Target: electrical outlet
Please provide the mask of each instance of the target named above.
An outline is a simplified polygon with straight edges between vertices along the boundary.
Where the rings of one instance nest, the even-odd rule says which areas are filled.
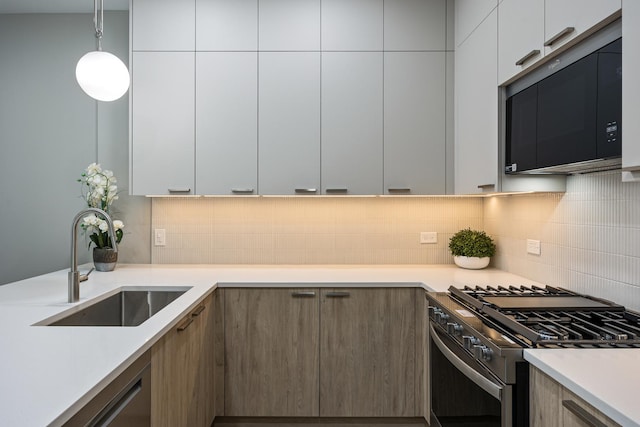
[[[527,253],[535,255],[540,255],[541,253],[541,245],[539,240],[537,240],[527,239]]]
[[[157,246],[166,246],[166,230],[164,229],[154,229],[154,245]]]
[[[420,243],[423,244],[432,244],[437,243],[437,232],[421,232],[420,235]]]

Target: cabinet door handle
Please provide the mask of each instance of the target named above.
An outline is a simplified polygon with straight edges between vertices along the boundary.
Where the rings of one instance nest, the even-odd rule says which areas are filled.
[[[400,188],[388,188],[388,192],[391,193],[411,193],[411,188],[405,187],[407,188],[404,187]]]
[[[315,297],[316,294],[315,291],[295,291],[291,293],[292,298],[293,297],[298,297],[296,298],[303,297]]]
[[[309,194],[316,193],[318,189],[314,188],[295,188],[294,191],[297,194]]]
[[[520,66],[522,65],[530,59],[540,54],[540,50],[536,49],[535,49],[530,52],[517,61],[515,63],[516,66]]]
[[[253,194],[254,190],[253,188],[232,188],[231,192],[234,194]]]
[[[198,316],[204,311],[205,307],[206,306],[202,305],[195,309],[193,313],[192,314],[193,317],[197,317]]]
[[[91,421],[89,425],[100,426],[108,426],[127,406],[142,390],[143,385],[142,383],[142,379],[138,379],[128,391],[121,397],[117,401],[114,406],[109,409],[103,414],[99,414],[99,418]],[[145,387],[149,387],[149,385],[145,385]]]
[[[593,415],[588,412],[576,402],[572,400],[563,400],[562,402],[563,406],[583,421],[587,425],[590,427],[607,427],[607,425],[599,420]]]
[[[481,189],[490,188],[494,188],[495,186],[495,184],[480,184],[482,185],[478,185],[477,188]]]
[[[545,47],[549,47],[551,46],[568,35],[575,31],[575,27],[567,27],[546,41],[544,44]]]
[[[329,194],[344,194],[348,192],[348,189],[346,188],[326,188],[326,193]]]
[[[187,329],[193,321],[193,316],[189,316],[189,317],[185,319],[185,321],[178,326],[177,329],[178,332],[181,332]]]
[[[330,291],[325,294],[326,297],[331,298],[341,298],[348,297],[350,296],[350,292],[346,291]]]
[[[168,188],[168,192],[171,193],[190,193],[191,191],[191,189],[187,187],[182,188],[178,187],[171,187],[173,188]]]

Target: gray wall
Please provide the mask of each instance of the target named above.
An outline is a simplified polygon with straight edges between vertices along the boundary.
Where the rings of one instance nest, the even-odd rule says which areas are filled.
[[[85,206],[77,179],[88,164],[95,161],[116,174],[122,194],[113,206],[125,224],[126,233],[121,245],[120,262],[150,262],[150,202],[144,198],[127,196],[128,186],[128,97],[109,103],[97,102],[85,95],[75,81],[75,63],[85,53],[96,48],[91,14],[0,14],[0,284],[69,267],[70,228],[73,215]],[[107,12],[105,16],[105,33],[103,47],[128,63],[128,12]],[[80,238],[81,261],[90,261],[85,240]]]

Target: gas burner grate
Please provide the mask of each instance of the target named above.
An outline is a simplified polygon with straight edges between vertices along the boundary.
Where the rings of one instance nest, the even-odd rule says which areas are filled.
[[[474,298],[481,299],[488,296],[531,296],[560,295],[577,295],[569,291],[563,289],[547,286],[544,288],[533,285],[529,287],[522,285],[517,286],[513,285],[501,286],[503,285],[493,286],[489,285],[484,287],[480,286],[470,287],[472,286],[465,285],[462,289],[463,292]]]
[[[466,286],[461,289],[452,287],[449,289],[452,296],[511,331],[516,337],[532,347],[579,348],[640,348],[640,315],[626,310],[621,306],[608,301],[579,294],[561,288],[530,286],[509,286]]]
[[[503,314],[537,333],[540,340],[573,340],[577,341],[588,340],[605,340],[610,341],[633,340],[640,340],[640,326],[637,316],[625,316],[619,312],[584,312],[580,311],[576,312],[541,312],[529,313],[504,311]]]

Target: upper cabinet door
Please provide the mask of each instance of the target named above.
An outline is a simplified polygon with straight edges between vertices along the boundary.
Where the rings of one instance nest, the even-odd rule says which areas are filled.
[[[545,35],[544,39],[547,52],[551,52],[621,9],[621,0],[545,0]]]
[[[540,59],[544,56],[544,48],[543,44],[544,34],[544,0],[503,0],[498,7],[498,54],[498,69],[499,73],[498,82],[502,84]]]
[[[623,181],[640,181],[640,146],[637,142],[640,137],[640,121],[637,119],[640,113],[640,100],[637,95],[640,91],[640,78],[623,78],[622,105],[622,124],[622,155]],[[636,0],[624,0],[624,13],[622,17],[623,54],[622,70],[623,76],[640,76],[640,51],[637,47],[640,43],[640,26],[636,23],[640,22],[640,3]]]
[[[132,50],[137,51],[195,51],[195,0],[132,0],[131,8],[132,34]]]
[[[194,194],[194,139],[195,101],[194,96],[195,52],[134,52],[132,58],[132,69],[133,81],[131,94],[132,116],[132,170],[131,195]]]
[[[447,0],[394,0],[384,2],[384,50],[406,51],[411,50],[446,50],[446,14]]]
[[[382,194],[383,137],[383,52],[323,52],[322,57],[322,154],[321,161],[322,193],[327,194]]]
[[[320,52],[260,52],[259,57],[259,180],[260,194],[314,194],[319,191],[320,179]]]
[[[259,0],[259,51],[320,51],[320,0]]]
[[[196,57],[196,179],[198,194],[220,195],[239,194],[257,194],[257,52],[197,52]]]
[[[498,98],[497,75],[497,12],[494,11],[455,52],[455,153],[455,194],[471,194],[499,190],[498,173]]]
[[[446,122],[445,115],[446,81],[445,77],[446,59],[446,52],[385,52],[384,65],[384,194],[446,194]]]
[[[322,51],[383,51],[383,0],[322,0],[322,17],[321,21]]]
[[[201,51],[256,51],[258,43],[258,0],[196,0],[197,13],[196,18],[196,50]]]

